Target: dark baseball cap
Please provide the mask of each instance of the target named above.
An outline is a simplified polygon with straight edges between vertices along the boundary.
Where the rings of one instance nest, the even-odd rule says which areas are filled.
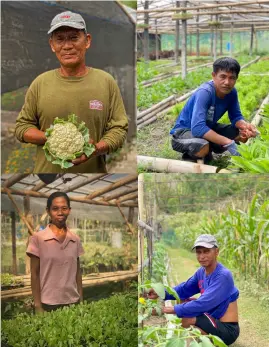
[[[210,248],[217,247],[218,249],[218,245],[216,239],[213,235],[207,234],[201,234],[196,240],[193,247],[192,246],[192,251],[195,248],[200,246],[201,247]]]
[[[49,32],[48,30],[48,34],[52,33],[55,30],[63,26],[71,27],[76,29],[85,30],[86,32],[86,24],[84,20],[80,14],[74,13],[70,11],[66,11],[59,14],[54,17],[51,23],[51,26]]]

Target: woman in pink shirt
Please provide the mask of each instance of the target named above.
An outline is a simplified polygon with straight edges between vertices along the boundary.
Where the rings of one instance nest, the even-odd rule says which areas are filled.
[[[51,194],[47,201],[47,211],[50,217],[50,223],[45,229],[34,234],[31,238],[26,252],[31,258],[31,282],[32,292],[34,299],[35,312],[51,311],[64,306],[78,303],[83,300],[82,281],[79,258],[84,252],[79,237],[71,232],[66,225],[66,221],[71,211],[70,202],[69,198],[66,193],[60,192],[56,192]]]

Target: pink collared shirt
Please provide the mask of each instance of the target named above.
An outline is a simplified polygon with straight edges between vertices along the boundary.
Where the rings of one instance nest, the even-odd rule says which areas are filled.
[[[77,269],[77,258],[81,256],[84,252],[82,245],[78,236],[74,234],[68,229],[64,242],[61,244],[48,225],[45,229],[34,234],[30,239],[26,253],[40,258],[40,276],[41,302],[49,305],[68,304],[77,302],[80,298],[78,291],[76,279]]]

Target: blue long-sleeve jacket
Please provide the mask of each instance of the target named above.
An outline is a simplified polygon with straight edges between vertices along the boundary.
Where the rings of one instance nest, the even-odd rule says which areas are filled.
[[[199,268],[195,274],[188,280],[180,284],[174,288],[182,300],[187,299],[200,292],[201,296],[196,300],[173,306],[178,317],[196,317],[205,313],[207,313],[217,319],[221,318],[225,313],[230,303],[236,300],[239,296],[239,290],[235,287],[231,272],[221,264],[219,262],[216,268],[210,275],[206,276],[205,270],[203,267]],[[166,294],[165,300],[176,300],[173,296],[167,293]]]
[[[177,119],[174,127],[170,132],[171,136],[178,128],[184,128],[191,129],[192,135],[195,137],[202,138],[223,115],[228,111],[228,115],[232,125],[235,126],[236,122],[244,118],[240,110],[237,92],[235,88],[222,99],[217,97],[213,81],[209,81],[201,85],[198,89],[189,99]]]

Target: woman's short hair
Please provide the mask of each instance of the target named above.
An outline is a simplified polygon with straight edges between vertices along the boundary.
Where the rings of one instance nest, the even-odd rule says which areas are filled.
[[[47,203],[47,209],[49,210],[52,204],[52,202],[55,198],[62,197],[66,200],[68,206],[70,209],[70,200],[67,194],[63,192],[56,192],[52,193],[48,198]]]
[[[229,72],[234,72],[238,77],[240,70],[240,65],[237,60],[234,59],[230,57],[224,57],[217,59],[213,64],[213,70],[215,74],[221,70],[223,70]]]

